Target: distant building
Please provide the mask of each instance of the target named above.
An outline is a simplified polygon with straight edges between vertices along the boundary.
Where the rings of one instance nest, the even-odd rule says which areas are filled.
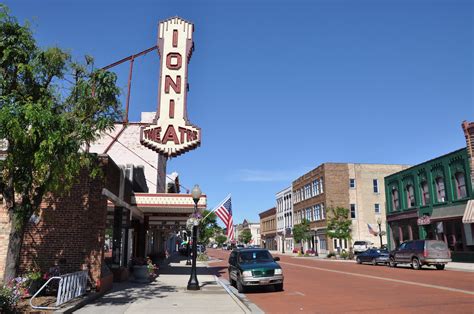
[[[276,208],[274,207],[270,209],[260,213],[259,215],[260,219],[261,243],[261,247],[271,250],[277,250],[276,230],[277,232],[276,225]]]
[[[436,239],[445,241],[452,252],[453,261],[474,261],[474,200],[472,170],[472,164],[474,129],[474,123],[464,123],[463,126],[467,142],[467,148],[463,148],[447,154],[419,164],[405,170],[386,177],[385,181],[387,212],[387,219],[389,226],[389,244],[392,249],[405,240],[422,239]]]
[[[378,245],[379,238],[370,233],[368,225],[378,232],[377,220],[381,222],[381,230],[385,230],[385,200],[384,177],[395,172],[402,170],[409,166],[399,165],[371,164],[341,163],[324,163],[294,181],[292,185],[293,199],[294,224],[300,224],[303,218],[309,220],[312,234],[311,240],[304,244],[304,250],[313,249],[319,254],[326,254],[331,251],[349,249],[352,245],[346,240],[329,238],[327,234],[327,212],[329,208],[343,207],[349,209],[349,218],[352,222],[351,231],[351,241],[366,240]]]
[[[242,224],[237,224],[235,228],[235,239],[240,242],[239,238],[243,230],[249,230],[252,236],[252,238],[250,244],[259,246],[261,245],[260,230],[260,223],[256,223],[248,222],[245,218]]]
[[[277,227],[277,250],[280,252],[291,252],[294,247],[292,232],[293,222],[293,209],[292,194],[292,190],[291,185],[276,194],[276,205]]]

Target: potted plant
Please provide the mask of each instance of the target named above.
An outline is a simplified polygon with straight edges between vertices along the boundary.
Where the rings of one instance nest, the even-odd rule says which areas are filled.
[[[134,278],[136,282],[146,283],[149,282],[149,273],[147,260],[144,258],[138,257],[136,257],[132,259],[132,265]]]
[[[25,286],[29,294],[30,295],[34,295],[42,286],[44,282],[43,277],[43,275],[40,269],[36,267],[29,269],[23,276],[25,279]]]

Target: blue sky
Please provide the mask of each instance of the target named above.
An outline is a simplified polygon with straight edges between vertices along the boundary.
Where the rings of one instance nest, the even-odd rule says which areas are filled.
[[[155,45],[158,21],[177,15],[195,24],[194,40],[196,48],[189,66],[188,114],[191,122],[202,128],[202,146],[168,162],[168,172],[178,171],[182,185],[191,188],[197,182],[208,196],[209,208],[216,205],[231,192],[235,222],[258,220],[258,213],[275,206],[275,193],[290,185],[292,180],[324,162],[347,162],[416,164],[465,146],[461,124],[463,120],[474,120],[473,84],[474,70],[474,6],[472,1],[441,0],[299,1],[28,1],[4,1],[21,21],[29,20],[40,45],[67,48],[79,61],[85,53],[94,56],[98,68]],[[141,111],[156,111],[159,60],[155,52],[135,61],[130,119],[137,122]],[[128,63],[115,68],[125,95]]]

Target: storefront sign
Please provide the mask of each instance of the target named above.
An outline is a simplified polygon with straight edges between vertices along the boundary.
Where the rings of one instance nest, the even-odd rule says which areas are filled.
[[[422,215],[424,216],[418,218],[417,220],[417,224],[420,225],[429,225],[431,222],[430,217],[426,215]]]
[[[193,149],[200,145],[201,137],[201,129],[189,123],[187,119],[186,102],[188,88],[187,77],[188,64],[193,51],[193,24],[176,17],[160,22],[159,29],[158,50],[161,58],[160,71],[159,98],[157,115],[152,125],[141,129],[141,144],[167,157],[173,157]]]

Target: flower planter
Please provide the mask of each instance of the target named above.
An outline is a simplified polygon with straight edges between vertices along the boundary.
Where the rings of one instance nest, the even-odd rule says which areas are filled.
[[[150,282],[150,277],[147,265],[139,265],[141,266],[136,265],[134,266],[133,267],[133,272],[134,280],[135,282],[146,283]]]

